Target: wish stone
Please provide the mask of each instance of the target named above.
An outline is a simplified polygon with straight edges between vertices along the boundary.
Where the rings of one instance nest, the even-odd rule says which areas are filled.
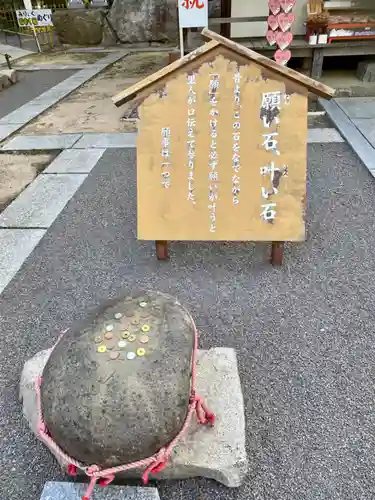
[[[47,429],[54,441],[71,457],[87,465],[95,464],[102,468],[118,466],[152,456],[171,441],[182,428],[188,407],[191,381],[191,360],[194,343],[194,327],[190,316],[173,297],[156,292],[133,295],[130,301],[123,299],[109,303],[91,315],[79,325],[73,326],[61,339],[53,350],[43,371],[41,391],[42,410]],[[150,330],[148,344],[142,343],[144,338],[141,301],[155,304],[147,320]],[[137,339],[123,347],[118,344],[124,339],[124,329]],[[110,341],[105,338],[107,324],[113,325],[113,337]],[[139,349],[145,349],[145,356],[129,356],[130,352],[143,352]],[[118,320],[113,318],[119,313],[123,314]],[[98,338],[104,339],[98,346]]]

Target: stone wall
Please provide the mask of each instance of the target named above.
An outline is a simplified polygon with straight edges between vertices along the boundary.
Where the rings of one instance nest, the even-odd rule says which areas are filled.
[[[97,45],[101,43],[103,34],[103,14],[101,9],[90,10],[90,9],[69,9],[65,10],[59,10],[53,13],[53,21],[56,31],[61,43],[76,45]]]
[[[109,24],[117,35],[117,39],[123,43],[165,42],[172,43],[178,43],[178,26],[176,0],[114,0],[111,8],[107,16]],[[106,11],[101,9],[69,9],[56,11],[53,15],[53,21],[61,43],[77,45],[97,45],[102,43],[106,45],[115,44],[117,40],[104,17]],[[220,17],[220,0],[209,0],[209,17]]]

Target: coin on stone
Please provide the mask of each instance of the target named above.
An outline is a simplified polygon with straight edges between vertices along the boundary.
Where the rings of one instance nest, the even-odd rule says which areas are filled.
[[[128,352],[127,354],[127,358],[128,360],[132,360],[136,358],[136,354],[133,352]]]
[[[122,340],[118,342],[118,347],[121,348],[125,348],[127,344],[128,343],[124,340]]]
[[[114,339],[113,338],[113,334],[111,332],[107,332],[105,335],[105,339],[108,340]]]
[[[141,357],[145,356],[146,352],[144,348],[141,348],[137,349],[137,353],[136,351],[137,356]]]
[[[143,301],[139,303],[139,306],[142,308],[146,308],[148,305],[148,303],[144,301]]]
[[[111,352],[109,356],[111,360],[115,360],[119,358],[120,354],[119,352]]]
[[[99,353],[105,353],[107,351],[107,347],[104,345],[100,345],[97,350],[98,350]]]
[[[150,331],[150,326],[146,324],[144,324],[141,328],[142,332],[146,333]]]
[[[132,324],[135,325],[139,325],[139,320],[136,318],[132,320]]]
[[[113,316],[116,317],[114,318],[118,320],[122,318],[122,314],[121,313],[117,313]]]
[[[132,334],[128,337],[129,342],[134,342],[136,339],[136,335]]]
[[[145,344],[149,342],[149,337],[146,335],[142,335],[140,338],[140,342],[143,344]]]
[[[126,330],[122,332],[121,337],[124,339],[128,339],[130,335],[130,332]]]
[[[94,340],[96,344],[100,344],[102,341],[102,337],[100,336],[96,336]]]

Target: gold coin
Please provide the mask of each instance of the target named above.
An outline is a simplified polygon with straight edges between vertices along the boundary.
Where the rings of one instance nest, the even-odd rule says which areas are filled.
[[[150,326],[146,324],[144,324],[141,328],[141,330],[145,333],[149,332],[150,330]]]
[[[119,352],[111,352],[109,357],[110,357],[111,360],[115,360],[119,358],[120,354]]]
[[[149,337],[146,335],[142,335],[140,338],[140,343],[145,344],[147,344],[149,341]]]
[[[113,334],[109,332],[108,331],[105,335],[105,339],[108,340],[114,339],[113,338]]]
[[[105,353],[107,351],[107,347],[104,345],[100,345],[97,350],[98,350],[99,353]]]
[[[129,334],[128,341],[130,342],[134,342],[136,339],[136,335],[132,334],[130,336]]]
[[[145,349],[141,348],[138,348],[136,352],[137,356],[141,357],[145,356],[146,352]]]
[[[132,324],[135,325],[139,325],[139,320],[135,318],[135,319],[132,320]]]
[[[127,331],[123,331],[121,335],[123,339],[128,339],[130,335],[129,331],[125,330]]]
[[[102,341],[102,337],[100,336],[96,336],[94,340],[96,344],[100,344]]]

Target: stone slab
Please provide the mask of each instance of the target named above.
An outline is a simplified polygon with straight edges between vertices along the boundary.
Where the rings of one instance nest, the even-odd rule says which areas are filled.
[[[136,147],[136,143],[137,133],[130,133],[91,133],[83,134],[82,138],[72,147],[75,148],[80,149],[87,148],[125,148]]]
[[[36,65],[24,66],[22,67],[22,71],[47,71],[56,70],[79,70],[83,69],[88,65],[84,64],[69,64],[65,65],[61,64],[44,64],[40,65]]]
[[[345,113],[351,118],[375,118],[375,99],[370,97],[369,98],[363,97],[343,97],[335,99],[336,102]]]
[[[55,175],[39,175],[0,215],[0,227],[7,228],[48,228],[54,221],[77,190],[82,184],[87,176],[87,174]]]
[[[33,100],[31,102],[24,105],[0,119],[0,124],[18,124],[23,125],[36,117],[47,109],[47,105],[42,103],[37,104],[33,104]]]
[[[352,120],[355,125],[368,141],[369,141],[371,145],[375,148],[375,118],[373,119],[354,119]],[[375,155],[375,150],[374,153]]]
[[[0,142],[6,139],[15,132],[19,129],[20,129],[22,125],[18,124],[1,124],[0,122]]]
[[[19,135],[12,139],[2,147],[2,150],[7,151],[21,151],[44,150],[58,150],[70,148],[81,138],[82,134],[78,133],[79,134],[69,134],[47,135],[34,135],[30,136],[26,135]]]
[[[321,98],[319,101],[322,107],[326,110],[327,114],[354,151],[371,173],[375,177],[375,150],[354,124],[343,110],[338,104],[335,99],[328,101]]]
[[[46,231],[41,229],[0,229],[0,295],[10,282],[14,276],[19,270],[26,259],[44,235]]]
[[[236,354],[233,349],[225,348],[215,348],[207,351],[200,350],[198,354],[197,373],[197,392],[216,415],[215,427],[197,425],[194,417],[191,423],[187,434],[174,449],[167,467],[157,477],[163,479],[180,479],[201,476],[218,481],[229,487],[239,487],[247,476],[248,464],[245,446],[245,427],[244,404],[237,364]],[[49,357],[51,349],[40,352],[25,363],[21,376],[20,387],[20,399],[23,403],[23,413],[33,432],[37,435],[37,414],[35,384],[36,377],[41,375]],[[138,470],[128,471],[127,477],[140,478],[142,471]],[[60,464],[64,469],[67,464],[60,459]]]
[[[375,80],[375,61],[362,61],[358,64],[357,73],[357,77],[360,81],[365,82],[374,82]]]
[[[145,487],[113,486],[110,485],[105,488],[99,488],[95,489],[95,500],[160,500],[157,488]],[[85,492],[85,485],[77,483],[67,482],[56,482],[47,482],[44,487],[40,500],[81,500]]]
[[[315,128],[308,130],[308,143],[312,144],[313,143],[329,143],[346,142],[337,130],[333,128]]]
[[[106,149],[97,149],[84,149],[80,150],[76,149],[66,149],[55,159],[43,173],[44,174],[65,173],[90,173],[93,168],[102,156]]]

